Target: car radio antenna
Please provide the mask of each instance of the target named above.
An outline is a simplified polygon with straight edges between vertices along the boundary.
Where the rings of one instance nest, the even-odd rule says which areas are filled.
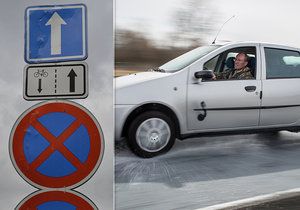
[[[231,16],[228,20],[226,20],[220,28],[216,35],[215,39],[213,40],[212,44],[215,44],[217,38],[220,32],[223,28],[225,24],[231,20],[231,19],[235,17],[235,15]]]

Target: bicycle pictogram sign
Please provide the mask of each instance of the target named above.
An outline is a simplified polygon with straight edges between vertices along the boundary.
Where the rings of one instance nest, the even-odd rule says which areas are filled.
[[[21,210],[36,209],[40,210],[59,209],[69,210],[73,209],[82,210],[97,210],[98,208],[87,198],[81,194],[74,191],[70,191],[68,190],[66,191],[39,191],[32,194],[27,197],[22,201],[20,202],[16,208],[16,210]]]
[[[86,109],[75,103],[66,101],[50,101],[36,105],[24,112],[15,124],[10,137],[10,154],[13,164],[20,175],[28,182],[39,189],[54,188],[65,188],[72,189],[86,182],[96,171],[101,161],[103,155],[104,143],[101,129],[95,118]]]
[[[47,77],[48,76],[48,72],[43,69],[39,69],[34,73],[34,77],[37,77],[35,78],[40,77]]]

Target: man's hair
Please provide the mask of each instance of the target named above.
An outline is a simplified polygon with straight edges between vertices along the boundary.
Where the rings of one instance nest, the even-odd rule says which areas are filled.
[[[246,53],[242,52],[239,52],[241,53],[238,53],[236,57],[240,55],[244,55],[246,63],[247,61],[248,63],[250,58]]]

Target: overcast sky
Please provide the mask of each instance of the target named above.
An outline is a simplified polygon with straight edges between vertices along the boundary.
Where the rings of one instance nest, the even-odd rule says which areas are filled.
[[[300,47],[300,28],[298,22],[300,18],[299,7],[300,9],[300,2],[293,0],[253,0],[249,1],[229,0],[209,0],[208,9],[212,10],[215,14],[219,16],[219,22],[215,24],[215,34],[224,22],[233,15],[236,16],[226,24],[220,34],[218,40],[241,41],[249,40],[269,42],[283,44]],[[156,39],[167,39],[170,34],[168,32],[173,30],[174,15],[175,10],[180,10],[187,2],[187,0],[116,0],[116,27],[141,30],[149,34]],[[212,34],[207,37],[207,42],[211,42],[214,38]]]

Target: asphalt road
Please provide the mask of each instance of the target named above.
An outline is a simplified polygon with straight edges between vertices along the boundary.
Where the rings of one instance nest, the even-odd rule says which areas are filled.
[[[166,154],[150,159],[142,159],[132,154],[124,142],[116,142],[115,170],[116,204],[116,210],[167,210],[171,209],[190,210],[252,197],[300,187],[300,133],[292,133],[283,131],[275,134],[268,133],[245,135],[206,137],[177,141],[171,151]]]

